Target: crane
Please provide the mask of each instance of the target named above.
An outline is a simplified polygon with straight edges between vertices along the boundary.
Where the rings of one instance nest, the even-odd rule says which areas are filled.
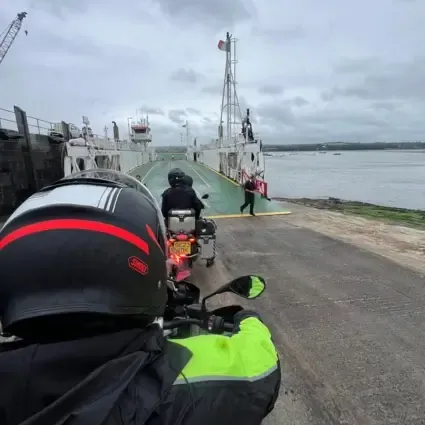
[[[25,12],[20,12],[17,16],[7,28],[5,34],[3,38],[0,42],[0,64],[1,64],[13,43],[21,28],[23,19],[26,17],[27,13]],[[29,34],[25,30],[26,35]]]

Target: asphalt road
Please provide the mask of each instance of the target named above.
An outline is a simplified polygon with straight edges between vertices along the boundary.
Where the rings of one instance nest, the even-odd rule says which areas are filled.
[[[249,303],[251,307],[257,309],[271,328],[281,356],[284,377],[280,397],[274,412],[264,421],[268,425],[276,424],[307,425],[360,424],[377,425],[383,424],[414,425],[425,424],[425,314],[424,309],[425,283],[419,275],[377,255],[291,224],[291,216],[224,219],[217,221],[219,228],[218,238],[219,258],[214,268],[208,269],[197,263],[194,277],[205,293],[234,277],[244,274],[258,274],[266,278],[268,286],[262,297]]]

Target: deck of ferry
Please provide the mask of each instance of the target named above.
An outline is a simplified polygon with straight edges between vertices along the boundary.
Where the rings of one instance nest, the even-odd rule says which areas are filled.
[[[140,175],[144,184],[149,188],[157,199],[160,200],[161,194],[168,186],[167,176],[170,169],[176,167],[180,168],[194,179],[194,188],[200,196],[207,193],[209,194],[209,199],[204,202],[206,209],[203,215],[213,218],[219,218],[240,217],[240,207],[244,202],[244,192],[238,184],[209,168],[201,164],[187,161],[182,159],[177,159],[173,161],[164,159],[132,170],[130,174],[134,176]],[[282,215],[289,214],[289,212],[276,203],[271,202],[264,198],[257,196],[255,207],[256,214],[261,216],[270,215]]]
[[[425,294],[424,276],[396,264],[382,257],[291,223],[290,208],[264,200],[258,200],[255,211],[272,216],[241,217],[238,210],[243,198],[243,190],[203,165],[181,160],[163,160],[132,171],[132,175],[139,175],[158,198],[167,185],[168,169],[178,166],[193,177],[195,189],[201,194],[210,193],[206,215],[217,217],[218,231],[218,256],[216,264],[207,270],[202,263],[196,264],[193,277],[205,293],[238,275],[256,273],[267,279],[268,287],[263,296],[245,305],[258,310],[271,328],[282,359],[283,376],[281,394],[274,411],[264,423],[271,424],[312,425],[359,424],[388,425],[392,424],[417,425],[425,423],[425,312],[424,308]]]

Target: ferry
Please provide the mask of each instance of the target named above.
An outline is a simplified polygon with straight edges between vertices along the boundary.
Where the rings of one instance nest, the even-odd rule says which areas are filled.
[[[235,81],[237,59],[236,54],[236,40],[227,32],[225,40],[219,40],[218,49],[226,53],[224,86],[221,105],[220,123],[218,127],[218,138],[209,144],[196,146],[196,142],[187,149],[187,159],[191,161],[197,161],[209,167],[241,185],[252,175],[256,176],[257,191],[264,197],[268,197],[268,185],[265,179],[265,156],[263,152],[263,143],[255,135],[250,117],[250,112],[248,108],[243,119],[240,108]]]

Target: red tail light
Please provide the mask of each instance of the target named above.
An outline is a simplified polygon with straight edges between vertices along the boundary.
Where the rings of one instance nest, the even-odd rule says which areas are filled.
[[[189,242],[194,243],[196,242],[196,238],[192,238],[194,237],[190,238],[189,237]]]
[[[170,259],[173,261],[178,264],[180,261],[180,256],[176,255],[172,255],[171,254]]]
[[[185,234],[178,234],[177,236],[176,234],[176,239],[179,241],[186,241],[188,240],[188,236]]]

